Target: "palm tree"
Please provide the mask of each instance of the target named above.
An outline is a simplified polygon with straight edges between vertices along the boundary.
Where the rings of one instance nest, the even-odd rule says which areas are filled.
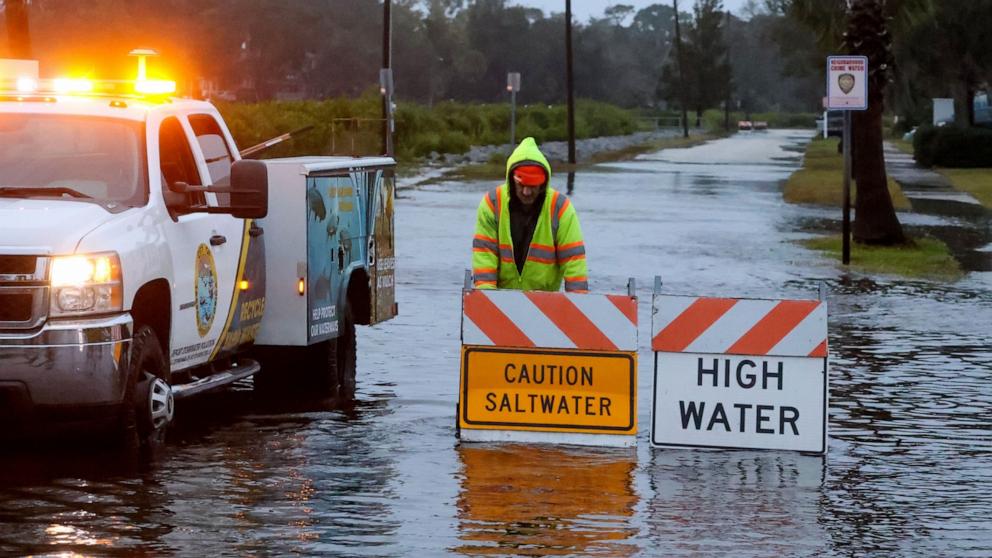
[[[818,32],[821,44],[829,53],[841,49],[847,54],[867,56],[869,61],[869,109],[854,114],[853,148],[856,154],[853,171],[857,186],[855,208],[854,241],[866,244],[892,245],[906,242],[888,190],[883,149],[882,119],[886,86],[894,69],[890,29],[899,30],[906,29],[932,9],[931,0],[774,0],[789,14]]]

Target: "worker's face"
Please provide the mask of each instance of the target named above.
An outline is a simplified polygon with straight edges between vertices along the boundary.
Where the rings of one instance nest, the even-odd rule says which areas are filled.
[[[515,192],[518,199],[525,206],[530,207],[535,203],[541,192],[543,185],[539,186],[530,186],[524,185],[514,176],[515,188]]]

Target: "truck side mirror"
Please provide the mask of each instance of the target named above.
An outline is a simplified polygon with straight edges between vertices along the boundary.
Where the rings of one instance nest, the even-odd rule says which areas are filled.
[[[239,160],[232,163],[230,179],[230,199],[231,213],[235,218],[250,219],[258,219],[263,218],[267,215],[268,203],[268,183],[267,166],[263,162],[255,160]]]

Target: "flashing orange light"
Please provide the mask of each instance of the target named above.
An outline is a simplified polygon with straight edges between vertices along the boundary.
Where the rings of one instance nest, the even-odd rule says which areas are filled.
[[[246,280],[241,280],[239,283],[239,289],[243,291],[248,290],[249,286],[249,282]]]
[[[304,295],[306,290],[306,286],[304,278],[300,278],[298,281],[298,293],[301,297],[302,296]]]
[[[19,93],[30,93],[36,91],[38,87],[38,82],[36,79],[29,77],[19,77],[16,82],[16,88]]]
[[[148,95],[162,95],[174,93],[176,90],[176,84],[174,81],[160,80],[138,80],[135,84],[135,91],[138,93]]]
[[[55,78],[52,83],[56,93],[76,93],[89,92],[93,90],[93,85],[92,81],[87,79],[67,78]]]

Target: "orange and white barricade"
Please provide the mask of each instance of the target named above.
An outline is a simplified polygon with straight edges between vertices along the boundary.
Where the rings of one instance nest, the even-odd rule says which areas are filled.
[[[651,446],[790,450],[822,454],[827,452],[828,375],[827,306],[821,286],[821,300],[764,300],[661,295],[660,279],[656,277],[652,308],[652,349],[655,353],[655,368]]]
[[[462,442],[514,441],[626,447],[636,445],[637,413],[637,300],[631,279],[628,295],[578,294],[555,292],[528,292],[508,290],[475,290],[467,284],[463,296],[461,369],[458,412],[458,425]]]

